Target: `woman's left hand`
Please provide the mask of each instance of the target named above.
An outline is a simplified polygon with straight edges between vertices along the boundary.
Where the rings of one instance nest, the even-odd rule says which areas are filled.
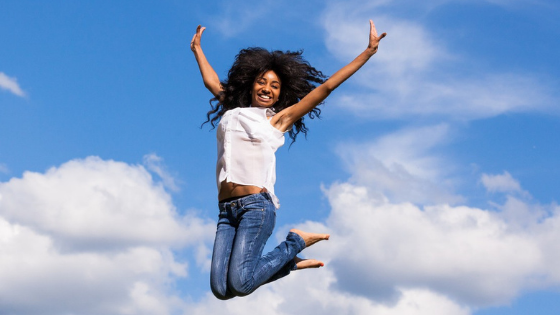
[[[190,44],[190,47],[193,52],[195,52],[197,48],[199,48],[201,45],[201,40],[202,34],[206,28],[205,27],[201,27],[199,24],[193,37]]]
[[[370,20],[370,31],[368,48],[367,49],[371,51],[373,55],[377,52],[380,40],[386,36],[388,34],[384,33],[383,33],[379,36],[378,37],[377,31],[374,24],[372,20]]]

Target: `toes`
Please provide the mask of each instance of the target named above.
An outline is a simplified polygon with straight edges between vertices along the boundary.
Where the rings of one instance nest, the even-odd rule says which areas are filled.
[[[324,263],[320,261],[313,259],[300,259],[300,260],[296,262],[297,269],[298,269],[319,268],[324,266]]]

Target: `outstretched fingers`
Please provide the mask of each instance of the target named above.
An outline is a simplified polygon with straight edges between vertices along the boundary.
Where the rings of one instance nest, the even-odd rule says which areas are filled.
[[[369,20],[370,24],[370,35],[368,48],[372,49],[375,51],[377,50],[379,43],[379,41],[387,35],[385,32],[378,36],[378,35],[374,22],[371,20]]]
[[[190,44],[191,50],[193,50],[198,46],[200,46],[201,38],[202,34],[206,28],[207,27],[203,27],[200,25],[198,25],[195,33],[192,39]]]

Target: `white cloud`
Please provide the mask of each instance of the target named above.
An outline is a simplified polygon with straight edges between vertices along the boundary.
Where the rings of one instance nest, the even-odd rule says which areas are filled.
[[[18,83],[16,78],[10,77],[5,74],[6,73],[0,72],[0,88],[3,89],[7,90],[12,93],[18,96],[24,97],[25,95],[24,91],[21,89]]]
[[[170,277],[184,275],[186,266],[174,261],[169,251],[146,247],[136,247],[112,253],[93,252],[71,253],[61,252],[49,236],[40,234],[27,227],[10,223],[0,217],[1,234],[0,243],[0,295],[3,301],[2,305],[3,311],[16,314],[58,314],[63,313],[98,314],[119,314],[118,309],[122,306],[135,303],[129,296],[132,284],[139,282],[151,287],[157,297],[167,300],[161,293]],[[146,312],[136,312],[141,315]]]
[[[560,286],[560,246],[556,240],[560,237],[560,208],[554,204],[543,206],[509,196],[504,203],[491,210],[475,208],[462,204],[451,206],[445,202],[433,187],[441,189],[448,184],[453,168],[450,162],[440,156],[438,149],[449,140],[449,126],[441,125],[403,130],[382,137],[365,145],[346,145],[339,147],[351,173],[349,182],[332,184],[325,192],[332,209],[325,222],[308,221],[296,226],[304,230],[331,233],[331,239],[304,250],[303,257],[322,259],[327,265],[319,270],[297,272],[279,281],[262,287],[249,298],[236,299],[226,304],[218,302],[211,296],[197,304],[188,306],[189,314],[227,313],[239,314],[256,309],[261,314],[286,314],[314,312],[324,314],[468,314],[485,307],[509,304],[523,292]],[[519,193],[521,184],[510,176],[504,175],[504,180],[489,185],[504,192]],[[431,205],[422,207],[410,202],[418,197],[408,191],[430,186],[422,202]],[[277,235],[278,240],[282,240],[288,227],[281,227]]]
[[[250,313],[256,313],[266,315],[315,314],[333,315],[346,314],[367,315],[371,314],[388,315],[465,315],[470,314],[470,310],[466,307],[461,306],[444,296],[424,289],[398,289],[402,297],[394,303],[383,303],[361,296],[338,290],[333,286],[337,280],[330,267],[315,270],[297,271],[293,274],[272,284],[261,287],[249,297],[231,300],[226,303],[220,302],[211,296],[197,304],[189,306],[187,313],[191,315],[220,314],[240,315]]]
[[[482,74],[477,78],[446,77],[439,80],[435,77],[416,75],[412,73],[400,78],[392,78],[382,73],[382,67],[377,67],[372,71],[365,71],[358,76],[362,81],[370,83],[372,92],[360,93],[339,96],[336,100],[337,105],[365,118],[374,119],[410,119],[430,117],[446,118],[460,121],[487,118],[510,112],[536,112],[555,111],[551,106],[554,100],[546,84],[529,75],[523,76],[512,74]]]
[[[4,195],[1,214],[12,222],[29,226],[38,231],[50,234],[65,246],[84,248],[101,248],[127,246],[152,242],[179,245],[184,245],[186,238],[186,231],[176,214],[170,198],[163,188],[152,181],[151,175],[141,166],[130,166],[124,163],[111,161],[103,161],[98,158],[91,157],[84,160],[75,160],[66,163],[57,168],[51,168],[45,174],[26,172],[21,179],[15,178],[0,186],[0,194]]]
[[[485,188],[490,192],[521,192],[522,190],[520,185],[518,181],[511,176],[511,174],[506,171],[502,174],[496,175],[483,174],[481,177],[481,181]]]
[[[143,162],[147,169],[152,172],[158,175],[162,180],[165,187],[177,193],[180,189],[174,177],[170,175],[163,163],[163,159],[155,154],[153,152],[152,154],[148,154],[143,157]]]
[[[0,295],[4,312],[20,314],[170,314],[183,307],[180,299],[174,295],[173,284],[177,278],[187,277],[187,263],[176,260],[174,251],[187,247],[206,247],[213,237],[216,224],[192,215],[178,216],[170,197],[143,167],[90,157],[83,160],[72,160],[43,174],[27,172],[22,176],[0,184]]]
[[[358,150],[347,153],[365,156],[359,158],[348,156],[349,160],[367,159],[367,154],[372,154],[382,165],[402,164],[387,174],[387,180],[372,184],[372,178],[356,174],[369,172],[373,165],[365,163],[362,168],[351,168],[353,180],[349,183],[337,183],[325,190],[333,210],[324,222],[306,222],[298,226],[305,230],[331,232],[331,239],[305,250],[303,255],[326,261],[326,268],[298,272],[273,284],[264,286],[249,297],[222,303],[209,294],[197,302],[188,296],[180,299],[170,288],[177,279],[187,274],[187,263],[177,261],[171,249],[193,245],[197,262],[206,270],[209,251],[208,244],[214,234],[214,224],[194,216],[178,217],[168,195],[143,167],[93,157],[68,162],[43,174],[27,172],[23,177],[0,184],[0,297],[9,303],[2,308],[13,313],[34,314],[58,314],[66,312],[85,314],[207,314],[220,313],[241,314],[253,311],[268,315],[319,312],[323,314],[469,314],[477,308],[508,303],[521,292],[560,284],[560,246],[557,241],[560,236],[560,209],[556,206],[539,206],[511,197],[496,211],[432,202],[433,206],[422,208],[406,201],[397,202],[386,194],[388,184],[402,175],[395,169],[401,169],[418,181],[437,181],[449,177],[445,160],[434,158],[436,147],[447,141],[448,125],[440,125],[416,129],[409,129],[385,136],[369,144],[372,153]]]
[[[332,210],[325,222],[307,221],[295,227],[306,230],[331,233],[331,238],[304,250],[303,257],[315,258],[325,261],[326,267],[315,270],[297,271],[285,278],[260,288],[249,297],[222,303],[210,295],[197,303],[186,305],[187,314],[212,314],[216,313],[243,314],[251,311],[269,315],[302,313],[407,315],[414,314],[469,314],[484,307],[508,304],[520,294],[529,290],[550,288],[560,285],[560,246],[557,241],[560,236],[560,209],[557,205],[541,206],[511,198],[496,211],[475,208],[464,205],[452,206],[442,203],[431,206],[421,207],[409,202],[395,202],[375,188],[354,183],[337,183],[325,190]],[[282,226],[276,237],[283,240],[287,228]],[[353,172],[367,172],[366,166]]]
[[[451,132],[449,126],[444,124],[434,126],[406,129],[381,137],[367,144],[343,144],[339,146],[337,151],[344,160],[347,167],[352,175],[351,182],[367,186],[373,191],[378,192],[395,201],[408,201],[418,203],[454,203],[464,200],[459,196],[451,193],[449,188],[454,186],[454,180],[450,175],[454,168],[449,162],[433,154],[436,149],[449,140]]]
[[[523,201],[532,199],[530,193],[522,189],[519,181],[512,177],[509,172],[504,171],[504,173],[496,175],[482,174],[481,178],[481,182],[488,192],[493,193],[506,193],[506,202],[502,205],[491,202],[489,203],[495,206],[497,210],[501,211],[501,216],[509,225],[511,229],[527,228],[535,223],[540,221],[547,217],[548,213],[546,207],[535,205],[530,205]]]
[[[347,184],[335,184],[327,192],[333,210],[325,225],[332,235],[328,248],[312,253],[320,257],[329,256],[329,264],[335,271],[339,289],[378,300],[392,301],[399,298],[398,287],[425,288],[474,307],[503,304],[516,297],[519,292],[533,285],[530,279],[541,276],[548,281],[554,277],[555,269],[544,268],[543,251],[550,250],[543,247],[538,237],[522,229],[511,230],[508,224],[499,214],[465,206],[454,207],[442,205],[420,208],[410,203],[394,203],[370,194],[368,188]],[[557,216],[549,219],[557,222]]]
[[[324,13],[323,25],[327,33],[326,40],[327,48],[344,63],[348,62],[367,46],[367,20],[373,18],[379,32],[387,32],[388,36],[381,42],[379,51],[365,67],[357,73],[352,81],[365,87],[361,92],[337,96],[331,102],[362,117],[373,119],[414,119],[420,117],[439,117],[457,120],[468,120],[486,118],[509,112],[546,111],[554,111],[555,89],[550,80],[545,80],[527,73],[496,73],[486,69],[477,69],[475,61],[448,50],[443,42],[439,42],[425,26],[418,22],[400,19],[390,15],[389,9],[394,2],[374,2],[386,10],[372,9],[364,2],[357,1],[355,6],[330,5]]]
[[[367,47],[369,27],[368,20],[373,19],[378,33],[386,32],[390,35],[381,41],[378,54],[373,57],[372,61],[376,60],[375,72],[399,78],[408,74],[412,71],[417,72],[426,69],[442,59],[451,58],[444,48],[436,43],[429,33],[418,23],[381,16],[368,17],[368,13],[362,10],[355,12],[353,17],[349,17],[346,9],[336,6],[327,11],[323,20],[323,25],[327,32],[326,44],[328,49],[342,61],[348,61],[354,58]]]
[[[340,150],[349,166],[351,176],[349,182],[332,184],[325,192],[333,209],[325,222],[308,221],[297,227],[305,230],[332,233],[329,241],[305,250],[304,256],[324,260],[328,271],[333,273],[331,281],[320,286],[322,291],[317,296],[337,291],[353,299],[364,298],[369,306],[380,303],[396,314],[401,314],[398,306],[408,299],[407,292],[418,290],[447,300],[451,306],[461,309],[465,314],[480,308],[508,304],[522,293],[536,289],[544,289],[560,285],[560,272],[557,267],[560,262],[560,246],[556,241],[560,236],[560,208],[556,205],[540,205],[508,195],[504,204],[491,203],[494,209],[481,209],[459,204],[450,207],[432,187],[446,186],[451,172],[450,162],[440,157],[436,148],[447,141],[448,128],[446,125],[404,130],[383,137],[365,145],[343,145]],[[497,191],[524,196],[531,196],[522,190],[520,183],[505,171],[503,175],[484,175],[486,187]],[[426,194],[423,200],[412,191],[422,192],[422,186]],[[423,208],[415,203],[430,204]],[[352,310],[352,314],[368,313]],[[352,307],[344,305],[346,312]]]
[[[493,205],[500,211],[500,215],[508,225],[509,229],[514,230],[521,230],[531,228],[536,228],[538,233],[539,225],[534,223],[540,222],[547,219],[550,213],[554,213],[554,207],[547,206],[543,206],[536,204],[530,204],[525,201],[510,195],[508,195],[504,204],[502,205],[491,203]],[[526,191],[524,195],[529,195]],[[553,210],[549,211],[551,207]]]

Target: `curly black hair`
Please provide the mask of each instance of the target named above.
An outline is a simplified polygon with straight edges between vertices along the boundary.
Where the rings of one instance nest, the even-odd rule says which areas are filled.
[[[251,103],[251,92],[255,79],[259,76],[270,70],[274,71],[281,81],[280,95],[278,101],[274,106],[274,111],[278,112],[290,106],[295,104],[320,84],[324,83],[327,77],[320,71],[311,66],[302,56],[302,51],[269,51],[263,48],[251,47],[240,51],[228,73],[227,79],[221,82],[223,89],[220,95],[209,100],[212,108],[207,114],[207,120],[203,124],[210,122],[214,128],[226,111],[238,107],[249,107]],[[293,144],[301,131],[306,135],[308,130],[302,117],[293,124],[293,128],[288,132]],[[312,119],[320,116],[321,110],[315,107],[307,116]]]

